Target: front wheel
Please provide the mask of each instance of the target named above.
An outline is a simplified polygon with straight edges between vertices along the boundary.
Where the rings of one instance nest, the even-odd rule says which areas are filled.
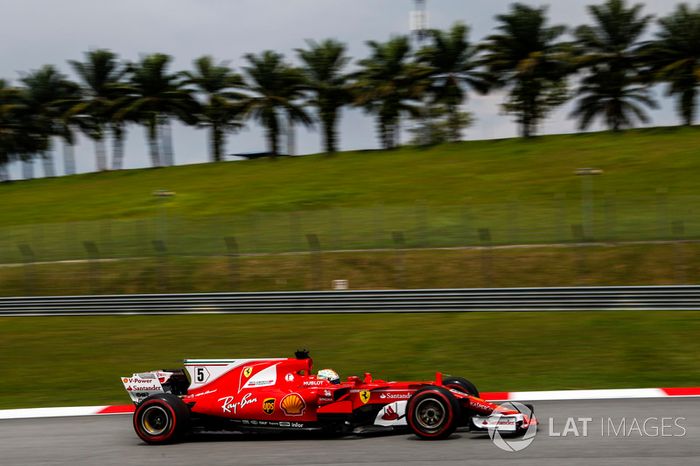
[[[409,400],[407,406],[407,421],[410,428],[417,436],[423,439],[437,440],[447,438],[456,430],[460,416],[460,408],[459,403],[453,394],[445,388],[436,386],[428,386],[416,392]]]
[[[190,416],[189,409],[181,399],[174,395],[165,393],[153,395],[147,398],[136,408],[133,418],[134,429],[139,437],[144,441],[150,444],[163,444],[176,442],[181,439],[188,429]]]
[[[475,385],[467,379],[459,377],[451,377],[443,379],[443,386],[452,389],[459,391],[478,398],[480,397],[479,391]]]

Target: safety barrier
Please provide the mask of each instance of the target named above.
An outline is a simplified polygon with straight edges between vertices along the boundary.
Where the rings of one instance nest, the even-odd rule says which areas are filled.
[[[165,314],[312,314],[467,312],[587,311],[633,310],[638,311],[663,310],[700,310],[700,286],[653,286],[649,287],[613,287],[450,289],[294,292],[165,294],[66,296],[0,298],[0,316],[150,315]]]

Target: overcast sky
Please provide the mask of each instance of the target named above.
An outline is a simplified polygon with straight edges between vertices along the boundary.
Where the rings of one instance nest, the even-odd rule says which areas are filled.
[[[294,48],[304,47],[304,39],[336,38],[348,44],[350,54],[357,59],[367,55],[366,40],[385,40],[393,34],[407,34],[409,26],[409,12],[413,7],[413,0],[57,0],[0,0],[0,77],[15,80],[20,72],[35,69],[44,64],[54,64],[70,75],[66,59],[81,59],[83,51],[96,48],[109,48],[125,59],[136,60],[143,53],[163,52],[175,56],[174,69],[187,69],[195,58],[208,53],[219,60],[229,60],[234,67],[241,66],[244,53],[273,49],[295,60]],[[457,20],[471,25],[471,40],[479,40],[490,33],[495,24],[494,16],[507,11],[512,0],[427,0],[430,27],[447,28]],[[516,128],[509,117],[501,114],[502,94],[482,97],[472,96],[466,107],[478,118],[476,124],[465,133],[467,139],[501,138],[515,136]],[[358,110],[345,110],[341,125],[341,149],[377,148],[374,119]],[[205,162],[208,157],[206,131],[174,126],[175,158],[178,164]],[[524,2],[533,5],[549,5],[551,22],[573,26],[590,22],[585,8],[592,0],[551,0],[547,2]],[[149,166],[144,131],[139,126],[129,126],[125,166],[131,168]],[[265,146],[261,130],[251,123],[247,129],[228,138],[227,153],[263,151]],[[550,117],[542,129],[547,133],[573,132],[576,124],[566,118],[571,106],[565,106]],[[313,153],[320,151],[320,135],[318,131],[309,132],[299,129],[297,136],[298,153]],[[93,144],[82,138],[77,150],[79,172],[94,170]],[[652,112],[654,126],[677,124],[672,102],[663,97],[661,109]],[[675,9],[676,0],[643,0],[647,14],[664,15]],[[60,157],[56,165],[62,174]],[[11,172],[17,177],[17,166]],[[38,164],[36,174],[42,174]]]

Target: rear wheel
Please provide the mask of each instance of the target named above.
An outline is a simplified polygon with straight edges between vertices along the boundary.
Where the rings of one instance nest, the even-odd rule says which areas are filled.
[[[161,444],[178,442],[188,430],[190,417],[189,409],[181,399],[171,394],[156,394],[147,398],[136,408],[133,419],[134,428],[137,434],[141,439],[150,444]]]
[[[454,395],[444,387],[428,386],[416,392],[409,400],[407,406],[407,421],[410,428],[419,438],[436,440],[448,438],[456,430],[460,416],[460,405]]]

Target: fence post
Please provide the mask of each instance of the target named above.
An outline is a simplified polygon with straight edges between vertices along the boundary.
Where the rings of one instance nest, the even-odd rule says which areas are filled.
[[[303,246],[301,243],[301,237],[302,239],[301,230],[300,213],[297,211],[290,211],[289,214],[289,250],[294,252],[303,250]]]
[[[584,248],[586,247],[584,243],[586,242],[584,226],[580,224],[575,224],[571,226],[572,235],[574,239],[577,257],[577,269],[580,279],[583,280],[588,270]]]
[[[36,278],[35,273],[34,263],[36,260],[35,254],[30,245],[26,244],[19,244],[18,247],[23,259],[24,265],[24,281],[25,295],[32,295],[37,285],[35,282]]]
[[[330,215],[331,223],[331,229],[333,232],[333,248],[337,250],[341,250],[344,248],[343,233],[343,223],[342,212],[338,207],[334,207],[329,211]]]
[[[569,237],[566,231],[566,227],[568,216],[566,200],[566,194],[562,192],[557,192],[554,196],[555,208],[558,212],[558,233],[559,237],[556,242],[564,242]]]
[[[429,246],[428,235],[428,213],[426,203],[423,199],[415,202],[415,216],[417,236],[418,236],[417,243],[418,247],[424,248]]]
[[[657,219],[658,230],[657,233],[659,239],[663,240],[668,238],[668,232],[667,228],[673,224],[669,220],[668,190],[664,188],[658,188],[656,191]]]
[[[102,245],[102,249],[106,256],[109,257],[114,255],[114,251],[112,241],[112,224],[110,219],[105,219],[100,222],[100,242]]]
[[[684,264],[684,260],[685,256],[684,251],[685,225],[683,221],[673,221],[671,227],[671,229],[674,239],[675,265],[676,279],[679,284],[684,284],[687,280]]]
[[[611,195],[608,195],[605,200],[604,208],[605,210],[605,214],[606,234],[608,241],[614,242],[617,239],[615,229],[616,231],[616,206],[615,197]]]
[[[234,291],[239,291],[240,285],[239,249],[237,241],[235,237],[230,236],[224,238],[225,245],[226,245],[229,267],[231,286]]]
[[[470,226],[472,223],[471,213],[469,207],[469,205],[465,203],[462,208],[462,228],[464,232],[464,237],[462,242],[462,246],[468,246],[471,242],[471,238],[469,234],[470,230]]]
[[[248,223],[250,227],[250,237],[252,237],[253,252],[258,253],[262,252],[261,250],[260,235],[259,226],[260,216],[258,212],[253,212],[248,215]]]
[[[310,253],[310,263],[312,274],[313,288],[320,291],[323,287],[323,273],[320,241],[317,234],[307,234],[306,236]]]
[[[159,266],[159,287],[162,292],[167,292],[169,286],[168,267],[167,248],[165,242],[162,240],[153,240],[152,243],[153,249],[156,254],[158,258]]]
[[[392,237],[395,249],[396,249],[395,254],[394,279],[396,288],[402,288],[405,280],[405,265],[404,256],[405,240],[404,233],[399,231],[392,232]]]
[[[374,206],[373,211],[373,218],[374,234],[375,236],[374,240],[375,244],[374,245],[375,248],[382,248],[384,241],[384,216],[385,218],[384,205],[381,203],[379,203]]]
[[[90,289],[92,294],[98,293],[100,288],[100,255],[98,247],[96,243],[92,241],[83,241],[83,247],[85,248],[89,261],[90,283]]]
[[[509,202],[508,212],[509,234],[509,242],[514,245],[519,243],[520,237],[519,215],[520,205],[519,200],[515,199]]]
[[[484,287],[488,287],[492,285],[492,277],[491,273],[492,261],[492,239],[491,230],[487,228],[478,229],[478,234],[481,244],[481,271]]]

